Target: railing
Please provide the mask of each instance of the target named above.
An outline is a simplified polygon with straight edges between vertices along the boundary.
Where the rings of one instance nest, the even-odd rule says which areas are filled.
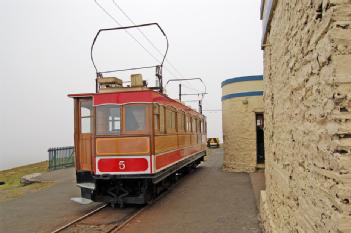
[[[56,148],[52,148],[48,149],[49,157],[49,170],[53,170],[69,167],[75,166],[74,165],[75,156],[74,151],[74,147],[60,147]]]

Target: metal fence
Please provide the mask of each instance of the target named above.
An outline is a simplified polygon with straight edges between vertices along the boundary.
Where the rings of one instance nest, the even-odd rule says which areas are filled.
[[[52,148],[48,149],[49,157],[49,170],[54,170],[63,168],[75,166],[74,165],[75,156],[74,151],[74,147],[70,146],[72,147],[64,147]]]

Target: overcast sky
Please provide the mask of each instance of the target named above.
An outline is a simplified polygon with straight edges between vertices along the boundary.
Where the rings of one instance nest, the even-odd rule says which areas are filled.
[[[0,26],[1,30],[0,43],[0,94],[2,106],[0,117],[1,138],[0,143],[0,170],[24,164],[47,160],[47,148],[73,145],[73,101],[66,96],[70,93],[94,92],[94,85],[95,72],[90,60],[90,46],[97,29],[118,26],[91,0],[62,0],[58,1],[36,0],[0,0]],[[165,0],[134,1],[129,0],[116,1],[136,23],[158,22],[167,33],[170,43],[168,59],[178,71],[166,63],[165,81],[175,76],[194,77],[203,77],[209,94],[204,98],[204,109],[221,109],[221,82],[226,79],[237,76],[262,74],[262,53],[260,49],[261,33],[261,22],[259,18],[260,0],[241,1],[237,0],[196,1],[182,0],[173,1]],[[131,55],[129,49],[139,46],[134,41],[129,48],[123,44],[122,49],[117,50],[118,43],[110,46],[116,50],[116,55],[103,52],[111,65],[125,60],[132,62],[135,55]],[[221,112],[205,112],[208,120],[208,137],[222,137]],[[98,1],[123,25],[131,24],[113,4],[111,0]],[[170,96],[176,97],[176,85],[170,86],[167,91]],[[201,90],[201,83],[184,83],[189,87]],[[157,47],[164,48],[161,40],[156,39]],[[146,60],[145,51],[141,62],[153,62],[153,60]],[[99,43],[103,47],[96,52],[102,52],[106,45]],[[183,91],[189,93],[195,92],[188,88]],[[110,39],[105,42],[120,42]],[[153,49],[152,53],[157,56],[157,52]],[[139,39],[138,32],[134,32]],[[127,41],[126,36],[122,41]],[[118,63],[115,68],[120,68]],[[102,63],[106,60],[101,58]]]

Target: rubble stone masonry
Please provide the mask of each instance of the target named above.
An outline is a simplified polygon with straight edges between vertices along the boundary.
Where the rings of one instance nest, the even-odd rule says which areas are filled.
[[[351,231],[351,41],[351,0],[277,0],[266,41],[264,45],[265,113],[266,182],[266,191],[261,192],[261,218],[265,231],[277,233],[292,232],[318,233],[331,232],[346,233]]]

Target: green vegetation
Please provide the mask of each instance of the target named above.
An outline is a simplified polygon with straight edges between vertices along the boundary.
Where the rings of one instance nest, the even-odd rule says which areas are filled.
[[[25,186],[21,185],[20,180],[22,176],[27,175],[33,173],[40,173],[48,171],[48,160],[43,162],[37,163],[0,171],[0,180],[6,184],[0,185],[0,202],[19,197],[23,195],[28,192],[33,192],[52,185],[52,183],[48,182],[36,183],[29,185]]]

